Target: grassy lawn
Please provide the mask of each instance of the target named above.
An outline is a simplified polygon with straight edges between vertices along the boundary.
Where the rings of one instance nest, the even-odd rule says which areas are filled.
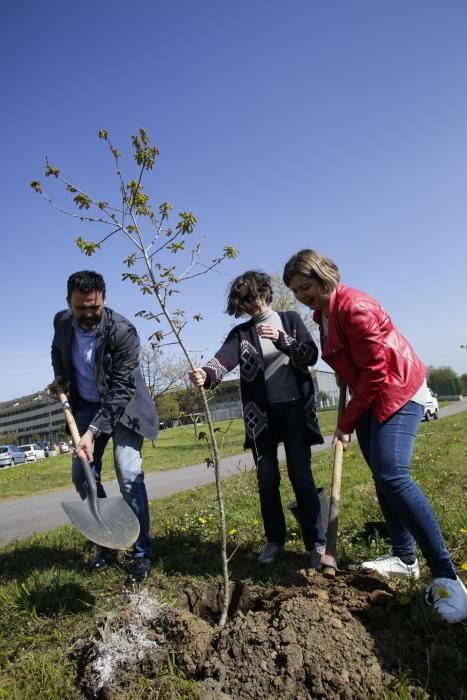
[[[0,550],[0,698],[11,700],[43,699],[56,700],[83,698],[76,686],[78,670],[71,654],[73,642],[86,628],[95,631],[95,615],[111,608],[122,593],[124,574],[121,568],[113,568],[101,575],[91,575],[86,565],[93,548],[70,526],[18,542]],[[160,596],[161,589],[169,602],[177,599],[177,583],[187,576],[207,581],[219,579],[218,531],[214,485],[179,493],[151,504],[152,533],[154,537],[154,572],[148,581],[148,587]],[[421,425],[414,454],[413,474],[434,505],[447,543],[461,576],[465,577],[467,566],[467,446],[464,413]],[[271,585],[286,585],[292,569],[302,565],[303,548],[292,516],[287,513],[288,525],[287,558],[272,571],[261,569],[256,562],[257,553],[264,542],[254,475],[251,471],[233,476],[223,482],[231,553],[238,546],[231,563],[232,579]],[[381,519],[369,473],[357,446],[353,444],[345,454],[338,548],[338,558],[341,565],[354,564],[387,551],[387,542],[365,532],[365,522]],[[420,593],[427,581],[425,569],[422,579],[411,587],[406,583],[407,611],[416,632],[426,644],[427,662],[426,678],[418,678],[416,684],[420,689],[429,687],[431,667],[440,657],[459,666],[459,678],[467,677],[467,658],[465,652],[466,624],[447,626],[423,610]],[[329,491],[332,455],[326,450],[314,459],[315,480]],[[383,698],[424,697],[429,695],[413,695],[408,686],[416,682],[407,680],[407,687],[396,694],[386,693]],[[283,503],[292,498],[288,478],[282,478]],[[166,697],[194,698],[191,686],[185,693]],[[403,659],[403,665],[410,677],[410,659]],[[167,438],[162,433],[160,444]]]
[[[63,454],[57,456],[8,468],[0,469],[0,500],[25,496],[71,487],[71,454]],[[153,448],[151,441],[145,440],[143,448],[143,465],[145,473],[150,473],[182,467],[203,462],[207,455],[206,443],[196,438],[193,426],[181,426],[176,428],[161,430]],[[219,429],[217,439],[222,457],[243,453],[244,432],[243,421],[239,419],[232,421],[219,421],[216,425]],[[335,427],[336,419],[336,411],[327,411],[319,413],[321,429],[324,435],[332,433]],[[113,468],[111,446],[107,446],[104,456],[103,481],[116,479]],[[207,425],[200,424],[197,431],[207,431]]]

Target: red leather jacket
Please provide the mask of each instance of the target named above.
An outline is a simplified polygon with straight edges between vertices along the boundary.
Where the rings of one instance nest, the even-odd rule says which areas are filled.
[[[322,357],[347,384],[352,391],[352,396],[343,415],[337,427],[344,433],[352,433],[358,420],[370,407],[379,422],[385,421],[406,403],[422,385],[427,370],[410,345],[393,324],[388,314],[376,300],[362,292],[344,285],[338,285],[329,298],[327,340],[323,342],[322,312],[314,311],[314,319],[320,326]]]

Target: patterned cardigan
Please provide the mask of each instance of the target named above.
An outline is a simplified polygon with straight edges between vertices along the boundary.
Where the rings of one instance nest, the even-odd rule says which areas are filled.
[[[229,333],[221,348],[203,368],[207,375],[204,386],[208,388],[217,386],[223,379],[226,374],[240,364],[240,384],[245,430],[245,448],[262,445],[271,438],[268,429],[267,410],[268,406],[264,371],[263,356],[254,320],[250,320],[234,327]],[[303,398],[306,417],[307,435],[309,445],[324,443],[317,420],[313,381],[307,366],[316,364],[318,356],[318,349],[299,314],[293,311],[284,311],[279,313],[284,331],[279,331],[279,338],[274,344],[281,351],[289,356]]]

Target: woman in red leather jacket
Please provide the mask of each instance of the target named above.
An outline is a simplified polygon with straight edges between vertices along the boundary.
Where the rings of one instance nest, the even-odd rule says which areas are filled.
[[[424,599],[449,623],[459,622],[467,617],[467,590],[457,576],[432,508],[422,491],[410,477],[410,464],[415,438],[422,416],[427,396],[426,369],[410,345],[393,324],[388,314],[375,299],[360,291],[341,284],[338,269],[333,261],[312,250],[301,250],[285,264],[283,279],[299,301],[314,310],[314,319],[320,327],[322,358],[350,388],[351,398],[336,428],[333,441],[341,440],[345,450],[355,429],[361,450],[372,472],[378,498],[391,539],[393,553],[362,564],[363,568],[378,571],[382,576],[420,577],[415,547],[417,543],[425,558],[434,580],[427,590]]]

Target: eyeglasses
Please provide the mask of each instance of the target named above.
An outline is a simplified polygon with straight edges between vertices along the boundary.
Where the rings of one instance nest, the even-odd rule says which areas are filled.
[[[257,299],[257,295],[251,293],[247,293],[247,294],[239,298],[239,301],[240,305],[249,304],[253,302]]]

